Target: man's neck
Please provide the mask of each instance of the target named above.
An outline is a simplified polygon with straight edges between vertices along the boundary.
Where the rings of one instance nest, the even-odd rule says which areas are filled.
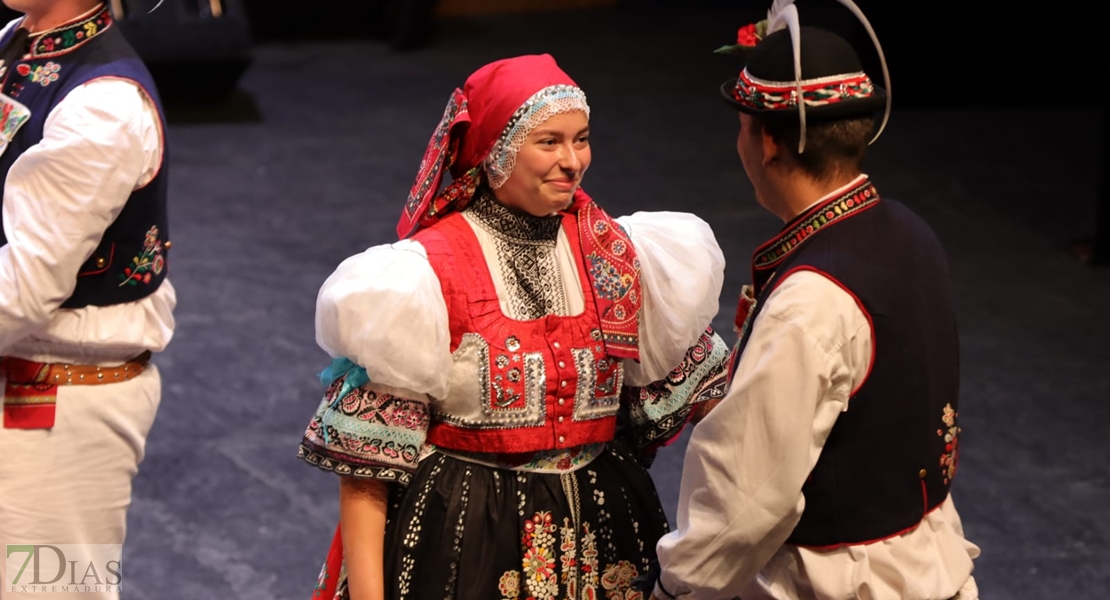
[[[819,181],[803,175],[796,175],[785,179],[779,191],[776,214],[785,223],[790,221],[805,212],[814,205],[828,196],[852,183],[862,175],[858,173],[839,173],[827,181]]]
[[[103,2],[99,0],[58,0],[39,10],[26,13],[21,26],[33,35],[51,30],[91,12]]]

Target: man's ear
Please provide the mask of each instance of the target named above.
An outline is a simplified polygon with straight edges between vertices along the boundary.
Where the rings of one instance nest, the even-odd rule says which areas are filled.
[[[767,166],[779,159],[780,149],[778,144],[769,133],[767,127],[762,127],[760,131],[763,152],[762,157],[763,166]]]

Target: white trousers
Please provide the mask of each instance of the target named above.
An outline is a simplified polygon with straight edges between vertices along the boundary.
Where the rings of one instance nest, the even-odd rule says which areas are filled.
[[[123,545],[127,512],[131,499],[132,483],[144,454],[146,438],[154,421],[161,397],[161,380],[156,366],[150,363],[140,376],[117,384],[59,386],[54,427],[49,430],[0,429],[0,552],[12,544],[31,545]],[[8,584],[10,558],[0,556],[0,600],[52,600],[62,598],[88,600],[118,600],[118,588],[126,589],[126,564],[116,586],[102,585],[99,591],[84,592],[62,591],[60,586],[74,579],[68,575],[57,583],[57,591],[27,593]],[[74,580],[81,581],[84,569],[80,570]],[[93,588],[94,577],[84,579]],[[21,579],[26,581],[31,567]],[[108,580],[102,568],[101,579]]]

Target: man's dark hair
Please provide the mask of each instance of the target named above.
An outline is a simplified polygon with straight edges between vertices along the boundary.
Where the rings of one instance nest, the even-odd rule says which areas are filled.
[[[792,158],[804,172],[818,181],[827,182],[842,172],[857,173],[862,172],[862,164],[869,143],[874,133],[874,117],[868,116],[811,125],[807,125],[805,150],[802,154],[798,154],[800,131],[798,122],[762,122],[763,126],[771,138],[788,150]]]

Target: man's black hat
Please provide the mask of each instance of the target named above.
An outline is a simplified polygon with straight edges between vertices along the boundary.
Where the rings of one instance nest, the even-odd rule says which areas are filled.
[[[864,72],[858,55],[849,42],[835,33],[815,27],[800,27],[797,7],[789,0],[776,0],[765,20],[739,29],[737,45],[723,47],[717,52],[744,55],[745,65],[738,77],[725,81],[719,89],[726,101],[740,111],[768,121],[788,119],[806,125],[876,114],[885,110],[880,134],[889,116],[889,77],[882,51],[872,29],[860,10],[849,0],[838,0],[857,16],[869,33],[879,53],[887,90],[880,87]],[[799,111],[799,97],[805,98],[804,107]]]

